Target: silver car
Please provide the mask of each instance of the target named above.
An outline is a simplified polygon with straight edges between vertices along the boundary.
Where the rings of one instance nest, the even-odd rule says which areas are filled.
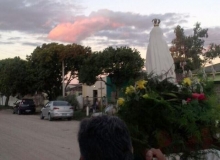
[[[73,107],[68,103],[70,102],[64,101],[50,101],[41,109],[41,113],[40,118],[42,119],[46,118],[50,121],[52,121],[54,119],[59,119],[59,118],[71,120],[73,116]]]

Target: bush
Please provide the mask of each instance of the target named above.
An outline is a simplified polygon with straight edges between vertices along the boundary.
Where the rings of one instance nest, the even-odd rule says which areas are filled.
[[[135,154],[141,155],[146,148],[160,148],[166,154],[177,153],[181,152],[186,157],[190,157],[195,159],[195,152],[197,159],[201,158],[198,151],[204,149],[212,148],[217,140],[214,136],[218,131],[216,126],[216,122],[220,117],[220,107],[216,100],[216,96],[214,92],[212,92],[213,88],[212,82],[204,80],[200,80],[196,77],[190,78],[186,78],[178,85],[172,83],[167,79],[160,81],[156,78],[150,77],[145,77],[145,79],[137,81],[135,85],[127,87],[123,98],[118,99],[119,110],[117,114],[120,118],[124,120],[128,127],[131,135]]]

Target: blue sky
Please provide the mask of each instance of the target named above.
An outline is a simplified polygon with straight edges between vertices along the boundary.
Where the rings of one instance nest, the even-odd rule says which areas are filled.
[[[220,0],[187,0],[183,1],[171,0],[159,0],[155,1],[143,0],[67,0],[63,1],[59,0],[0,0],[0,59],[11,58],[18,56],[25,60],[26,55],[30,55],[37,46],[40,46],[44,43],[49,43],[54,42],[66,44],[71,43],[76,43],[91,47],[93,51],[99,51],[109,46],[117,46],[126,45],[139,50],[143,58],[145,58],[149,37],[149,33],[153,26],[151,22],[152,18],[157,18],[161,19],[161,23],[160,27],[162,28],[168,45],[174,37],[173,29],[178,25],[184,28],[186,35],[191,35],[193,26],[197,22],[201,23],[202,28],[208,28],[209,37],[206,41],[206,45],[213,42],[220,45],[220,23],[219,19],[220,13]]]

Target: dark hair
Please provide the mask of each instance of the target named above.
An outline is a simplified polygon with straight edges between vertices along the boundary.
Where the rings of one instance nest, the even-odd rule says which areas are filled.
[[[89,119],[84,119],[80,124],[80,126],[78,134],[78,139],[81,155],[82,156],[84,160],[131,160],[133,159],[132,150],[132,145],[129,133],[127,127],[123,121],[117,117],[115,116],[110,116],[102,115],[104,116],[93,117]]]

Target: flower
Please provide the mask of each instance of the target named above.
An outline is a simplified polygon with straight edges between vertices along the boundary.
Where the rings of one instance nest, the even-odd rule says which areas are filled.
[[[176,152],[181,152],[185,154],[190,154],[193,149],[189,146],[192,144],[190,137],[193,141],[195,136],[198,139],[193,144],[198,150],[203,149],[203,133],[202,129],[207,127],[210,131],[210,133],[217,133],[216,120],[219,120],[220,114],[220,109],[216,100],[216,96],[213,90],[213,82],[199,80],[197,77],[184,78],[178,85],[165,80],[161,81],[160,79],[148,77],[146,75],[145,79],[141,79],[133,85],[128,85],[125,91],[124,98],[119,98],[117,102],[119,108],[117,114],[128,126],[132,138],[134,142],[133,145],[136,150],[136,154],[142,155],[143,151],[147,145],[152,146],[157,146],[163,150],[164,149],[168,154]],[[181,141],[183,147],[178,147]],[[209,149],[208,144],[205,148]]]
[[[126,94],[131,94],[135,92],[135,88],[132,86],[128,86],[130,87],[126,87],[125,95]]]
[[[117,102],[119,106],[121,106],[125,103],[125,99],[123,98],[118,98],[118,101]]]
[[[187,98],[186,102],[187,101],[188,104],[191,100],[191,98]]]
[[[206,98],[204,94],[205,93],[201,93],[199,97],[198,96],[198,100],[205,100]]]
[[[191,79],[187,77],[188,78],[184,78],[183,80],[183,84],[185,84],[189,86],[190,86],[192,82],[191,83]]]
[[[148,82],[144,80],[140,80],[136,82],[136,88],[139,89],[145,89],[145,84]]]
[[[198,94],[200,93],[193,93],[192,96],[193,99],[204,100],[206,99],[204,93]]]

